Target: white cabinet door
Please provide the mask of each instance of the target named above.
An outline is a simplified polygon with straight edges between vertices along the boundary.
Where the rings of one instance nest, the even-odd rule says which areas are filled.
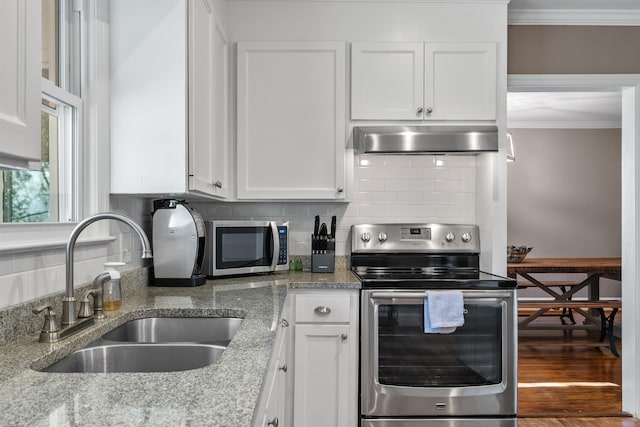
[[[272,374],[269,393],[267,399],[266,407],[262,425],[265,427],[284,427],[288,425],[286,421],[287,397],[285,394],[286,380],[287,373],[290,369],[287,365],[286,351],[288,338],[288,332],[282,331],[280,338],[276,340],[276,346],[275,350],[277,355],[275,359],[275,364],[271,366]]]
[[[351,116],[352,120],[365,119],[411,120],[422,118],[422,113],[417,111],[423,106],[424,62],[423,58],[424,50],[424,43],[352,43],[351,48],[352,67],[351,98]]]
[[[27,168],[30,161],[40,162],[41,154],[40,114],[42,53],[41,24],[41,1],[3,0],[0,4],[0,27],[3,33],[0,42],[0,169],[7,167],[12,168],[16,167]]]
[[[324,324],[296,324],[295,328],[294,405],[294,426],[317,427],[333,426],[338,427],[350,427],[357,424],[353,414],[357,414],[357,408],[354,407],[357,401],[357,389],[353,387],[354,380],[352,378],[357,370],[357,365],[353,360],[352,342],[357,339],[357,335],[352,335],[352,328],[348,325]]]
[[[237,47],[238,65],[237,109],[237,199],[343,199],[345,172],[345,47],[343,42],[239,42]]]
[[[225,35],[216,18],[212,4],[209,0],[193,0],[189,8],[189,161],[189,190],[221,197],[229,197],[229,183],[227,177],[227,118],[226,114],[227,62],[227,43]]]
[[[290,346],[292,335],[291,328],[287,319],[289,315],[289,307],[291,299],[287,295],[282,311],[282,316],[274,342],[273,350],[271,355],[258,401],[252,423],[253,427],[283,427],[291,425],[289,413],[292,396],[289,389],[291,370],[288,365]]]
[[[226,174],[226,63],[226,42],[216,21],[212,0],[111,0],[110,4],[111,126],[111,192],[118,194],[163,195],[201,195],[218,198],[226,197],[228,189]],[[214,186],[218,180],[222,186]]]
[[[390,42],[385,43],[352,43],[352,59],[351,104],[352,120],[496,120],[496,43],[400,43]]]
[[[427,77],[425,84],[425,118],[433,120],[496,120],[496,43],[426,43],[425,48],[425,73]]]

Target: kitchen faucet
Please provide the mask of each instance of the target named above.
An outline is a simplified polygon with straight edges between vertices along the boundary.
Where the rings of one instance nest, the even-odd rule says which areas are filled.
[[[109,212],[105,212],[90,216],[78,223],[69,236],[66,247],[66,290],[63,302],[62,325],[63,327],[71,325],[77,322],[78,318],[76,310],[76,301],[74,297],[73,281],[74,275],[74,251],[76,242],[79,235],[86,227],[95,222],[105,219],[111,219],[120,221],[130,226],[136,233],[141,243],[142,249],[142,259],[152,258],[151,246],[145,233],[139,225],[130,218],[124,215]]]

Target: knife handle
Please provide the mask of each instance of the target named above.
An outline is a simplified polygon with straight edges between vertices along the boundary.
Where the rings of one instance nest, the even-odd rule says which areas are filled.
[[[332,216],[331,224],[331,228],[329,237],[332,239],[336,239],[335,238],[337,218],[334,214],[334,216]]]

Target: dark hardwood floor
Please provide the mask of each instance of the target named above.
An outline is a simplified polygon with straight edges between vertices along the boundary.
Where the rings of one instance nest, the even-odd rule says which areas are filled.
[[[538,427],[542,426],[559,427],[597,427],[640,426],[640,421],[632,418],[622,411],[621,368],[621,358],[614,357],[607,348],[593,346],[599,336],[593,332],[577,331],[519,331],[518,378],[518,407],[519,427]],[[621,341],[617,340],[618,352],[622,349]],[[543,320],[560,322],[556,317]],[[566,343],[581,343],[580,347]]]

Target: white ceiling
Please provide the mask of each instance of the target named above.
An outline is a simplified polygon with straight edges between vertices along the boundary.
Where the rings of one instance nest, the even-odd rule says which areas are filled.
[[[507,128],[619,128],[621,124],[621,94],[616,92],[509,92],[507,98]]]

